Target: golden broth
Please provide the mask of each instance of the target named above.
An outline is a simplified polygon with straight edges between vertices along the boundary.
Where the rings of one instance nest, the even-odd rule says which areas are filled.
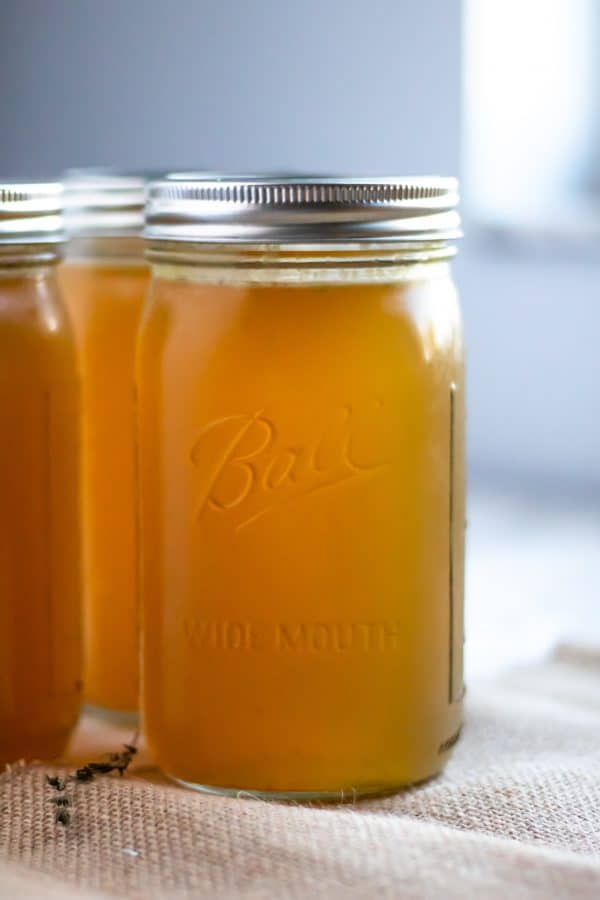
[[[21,758],[51,759],[61,754],[78,715],[81,693],[80,594],[81,590],[79,498],[79,396],[74,341],[50,269],[18,270],[0,273],[0,766]]]
[[[374,281],[366,269],[350,283],[264,283],[236,281],[210,284],[191,267],[158,267],[141,329],[137,368],[141,505],[144,652],[143,707],[148,740],[161,768],[169,775],[191,784],[268,792],[367,792],[387,790],[426,778],[441,769],[460,728],[462,689],[462,589],[464,502],[464,419],[462,345],[458,305],[446,263],[401,267],[384,283]]]
[[[148,280],[148,270],[144,264],[100,264],[67,262],[60,268],[60,279],[75,332],[83,380],[83,491],[85,639],[85,698],[89,703],[114,710],[135,711],[138,706],[138,625],[137,621],[134,474],[134,403],[133,374],[135,339]]]

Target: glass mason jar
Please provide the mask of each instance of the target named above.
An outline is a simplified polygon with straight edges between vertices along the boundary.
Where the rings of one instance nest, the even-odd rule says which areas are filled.
[[[262,179],[160,182],[149,187],[146,238],[153,279],[139,335],[137,368],[143,643],[143,712],[148,742],[160,766],[172,779],[203,790],[304,798],[335,798],[382,793],[426,779],[441,770],[460,732],[463,685],[464,376],[460,313],[449,265],[458,226],[456,182],[452,179]]]
[[[138,673],[139,661],[136,586],[136,566],[134,488],[134,403],[133,376],[135,340],[150,273],[143,255],[142,230],[145,180],[142,175],[117,173],[109,170],[74,170],[65,177],[69,242],[65,261],[58,273],[75,333],[83,380],[83,435],[84,633],[85,664],[84,669],[85,698],[87,703],[106,710],[133,713],[138,709]]]
[[[19,759],[52,759],[61,754],[78,717],[81,696],[79,464],[80,442],[79,392],[74,342],[54,274],[64,239],[61,187],[54,184],[0,184],[0,442],[0,767]]]

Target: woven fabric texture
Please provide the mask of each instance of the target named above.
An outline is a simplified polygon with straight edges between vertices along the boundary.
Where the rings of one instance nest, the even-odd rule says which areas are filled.
[[[560,649],[546,665],[516,672],[469,691],[465,732],[445,773],[427,784],[392,797],[349,805],[321,807],[204,796],[162,783],[143,761],[123,780],[107,776],[78,788],[74,821],[67,829],[55,824],[43,766],[17,767],[0,776],[0,897],[29,897],[228,898],[397,898],[528,898],[600,898],[600,651],[569,647]],[[83,746],[103,736],[96,723],[83,724]]]

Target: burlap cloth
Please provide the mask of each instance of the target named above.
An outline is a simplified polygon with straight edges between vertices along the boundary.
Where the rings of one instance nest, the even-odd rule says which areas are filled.
[[[66,829],[55,824],[42,767],[17,768],[0,777],[0,897],[45,898],[71,897],[332,898],[406,897],[411,898],[600,898],[600,651],[564,647],[544,666],[520,671],[469,690],[465,733],[446,772],[436,780],[393,797],[349,806],[315,807],[203,796],[159,782],[142,759],[136,771],[120,781],[109,775],[79,789],[75,822]],[[118,737],[88,718],[78,736],[73,756],[81,757]]]

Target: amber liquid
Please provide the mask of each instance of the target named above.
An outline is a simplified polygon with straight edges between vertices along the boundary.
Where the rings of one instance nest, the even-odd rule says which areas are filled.
[[[75,333],[83,380],[83,490],[85,641],[85,700],[94,705],[120,711],[136,711],[138,706],[138,624],[137,620],[134,482],[134,403],[133,372],[135,339],[148,280],[148,271],[144,265],[94,265],[86,263],[66,263],[60,270],[61,283]]]
[[[464,423],[462,345],[457,300],[444,266],[406,269],[398,283],[323,284],[211,284],[157,276],[141,329],[138,364],[144,674],[143,707],[148,740],[161,768],[174,778],[194,785],[265,792],[352,795],[390,790],[429,777],[442,767],[460,728],[462,689],[462,593],[464,502]]]
[[[79,399],[74,343],[51,270],[21,272],[16,268],[13,274],[0,273],[0,766],[21,759],[52,759],[61,753],[78,716],[81,695],[79,465]]]

